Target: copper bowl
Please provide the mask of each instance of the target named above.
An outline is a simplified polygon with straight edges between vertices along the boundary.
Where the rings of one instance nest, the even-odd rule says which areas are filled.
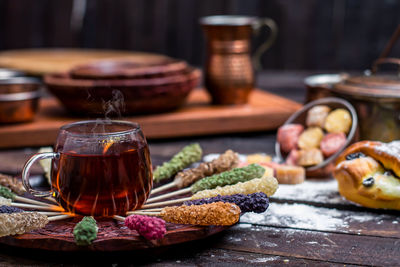
[[[2,68],[0,68],[0,79],[6,79],[14,77],[20,77],[24,75],[23,72],[12,69]]]
[[[187,68],[184,74],[155,78],[140,79],[100,80],[74,79],[67,73],[58,73],[46,75],[44,79],[46,85],[50,92],[54,94],[69,112],[79,115],[103,115],[107,112],[104,108],[104,103],[115,101],[123,101],[126,107],[116,114],[108,114],[115,115],[146,114],[163,112],[175,109],[183,105],[190,91],[198,84],[201,74],[199,70],[192,68]],[[121,95],[124,99],[115,99],[116,92]]]
[[[70,72],[71,77],[75,79],[134,79],[147,78],[162,77],[181,74],[184,73],[188,66],[184,61],[168,58],[161,58],[157,61],[148,62],[129,60],[130,61],[116,60],[100,61],[75,67]]]
[[[41,85],[40,81],[38,79],[25,77],[13,77],[15,78],[0,79],[0,123],[16,123],[32,121],[33,120],[38,108],[38,104],[41,93],[40,91]]]
[[[358,122],[357,114],[353,106],[347,101],[343,99],[339,98],[331,97],[327,97],[329,98],[324,98],[313,101],[307,104],[301,109],[293,114],[284,124],[290,124],[294,123],[304,125],[306,125],[306,121],[307,113],[311,108],[317,105],[326,105],[334,109],[339,108],[343,108],[349,111],[351,115],[352,119],[352,125],[348,134],[347,135],[346,143],[341,149],[318,165],[313,166],[305,168],[307,177],[325,177],[330,176],[332,171],[334,167],[334,161],[346,147],[356,140],[356,134]],[[284,162],[287,155],[283,155],[280,148],[280,144],[276,140],[275,145],[275,152],[280,162]]]
[[[305,103],[308,103],[315,100],[328,97],[333,97],[335,96],[332,90],[334,85],[343,81],[349,77],[349,75],[345,73],[340,73],[338,74],[320,74],[309,76],[304,79],[304,84],[306,85],[307,89]]]

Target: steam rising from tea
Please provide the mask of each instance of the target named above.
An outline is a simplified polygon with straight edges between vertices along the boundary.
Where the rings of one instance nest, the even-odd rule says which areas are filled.
[[[60,159],[52,164],[52,186],[57,193],[56,197],[62,206],[68,211],[84,215],[109,216],[116,214],[123,214],[127,211],[139,208],[146,201],[152,186],[152,174],[150,156],[146,141],[137,125],[111,120],[116,116],[120,118],[125,108],[124,97],[120,91],[113,90],[111,99],[103,102],[104,114],[105,118],[78,124],[67,129],[72,134],[65,139],[63,144],[55,148],[60,153]]]

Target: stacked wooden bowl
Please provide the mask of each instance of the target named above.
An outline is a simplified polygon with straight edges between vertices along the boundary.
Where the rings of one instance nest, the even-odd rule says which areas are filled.
[[[43,78],[50,92],[55,95],[69,112],[79,115],[109,115],[114,116],[119,115],[142,114],[157,113],[172,110],[182,106],[191,90],[200,82],[200,71],[189,66],[183,61],[161,56],[159,59],[148,62],[141,60],[136,61],[132,59],[105,60],[74,67],[69,72],[48,74]]]

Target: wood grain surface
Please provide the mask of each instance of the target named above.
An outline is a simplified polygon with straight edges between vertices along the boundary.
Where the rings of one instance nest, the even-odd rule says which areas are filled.
[[[399,237],[400,228],[399,211],[378,210],[368,209],[354,204],[344,199],[338,194],[335,181],[329,178],[318,180],[308,180],[302,185],[281,185],[271,200],[270,208],[263,214],[245,214],[237,225],[219,233],[197,241],[138,251],[116,252],[98,252],[94,251],[72,252],[43,251],[35,249],[26,249],[0,244],[0,266],[26,265],[43,266],[83,266],[87,265],[130,266],[244,266],[400,266]],[[205,136],[159,140],[153,139],[149,142],[153,165],[158,165],[169,158],[187,144],[198,142],[206,153],[220,153],[230,148],[241,153],[254,153],[261,152],[274,154],[275,131],[233,134],[218,136]],[[312,73],[302,72],[289,73],[269,72],[259,76],[260,86],[283,96],[301,101],[304,96],[303,78]],[[23,161],[32,151],[18,150],[0,152],[0,163],[12,153],[14,158]]]
[[[120,118],[124,120],[139,122],[147,139],[217,134],[225,133],[244,132],[276,129],[294,112],[302,106],[290,100],[259,90],[252,91],[248,104],[235,106],[210,106],[210,96],[203,90],[194,90],[190,95],[184,107],[173,112],[152,115]],[[35,120],[31,123],[0,126],[0,148],[54,145],[59,129],[62,125],[87,118],[71,117],[66,113],[54,98],[41,100],[40,111]]]

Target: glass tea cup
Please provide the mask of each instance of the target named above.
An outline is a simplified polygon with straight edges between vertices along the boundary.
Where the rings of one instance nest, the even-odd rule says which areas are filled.
[[[61,127],[57,139],[54,152],[36,154],[29,159],[24,167],[22,175],[23,183],[27,191],[33,195],[39,197],[54,196],[63,208],[70,212],[84,215],[103,216],[111,216],[117,214],[123,214],[127,211],[139,208],[147,199],[152,186],[152,169],[148,145],[139,125],[131,122],[102,120],[93,120],[73,123]],[[30,168],[35,161],[52,158],[51,175],[51,191],[39,191],[32,188],[29,182]]]

